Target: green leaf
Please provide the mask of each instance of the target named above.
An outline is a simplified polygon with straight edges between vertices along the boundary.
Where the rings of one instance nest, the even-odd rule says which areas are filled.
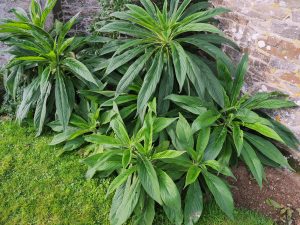
[[[92,135],[85,136],[85,140],[88,142],[96,144],[105,145],[114,147],[117,146],[121,146],[121,143],[116,138],[104,135],[98,134],[90,134]]]
[[[233,139],[238,155],[238,157],[241,153],[243,146],[243,141],[244,137],[243,132],[240,128],[240,126],[236,123],[232,123],[232,135]]]
[[[156,54],[151,66],[146,75],[144,79],[143,84],[140,91],[138,95],[137,106],[137,110],[140,115],[142,115],[142,113],[149,100],[156,89],[158,84],[161,77],[162,72],[164,63],[163,60],[163,53],[162,51]]]
[[[284,143],[284,142],[280,136],[271,128],[267,126],[260,123],[255,123],[251,124],[247,123],[243,123],[243,127],[244,126],[251,129],[256,131],[261,134],[267,137],[271,138],[280,142]]]
[[[95,84],[98,86],[97,82],[96,81],[91,73],[85,65],[77,60],[73,58],[67,58],[62,61],[62,64],[67,67],[68,70],[78,76],[78,77]]]
[[[199,182],[195,182],[191,184],[190,184],[187,191],[185,198],[184,215],[184,224],[187,225],[192,225],[196,224],[199,220],[201,216],[203,209],[203,199],[202,192],[200,187]]]
[[[204,111],[206,111],[206,109],[203,102],[202,101],[199,97],[190,96],[178,95],[173,94],[168,96],[167,95],[166,99],[173,101],[175,104],[184,109],[192,113],[197,115]]]
[[[191,166],[187,172],[186,178],[185,181],[185,187],[186,187],[191,184],[195,182],[199,176],[201,172],[201,168],[197,167],[199,166],[194,165],[192,166]]]
[[[193,148],[194,144],[194,142],[192,130],[187,120],[180,114],[179,115],[179,119],[176,126],[176,134],[179,142],[183,149],[179,149],[182,150],[186,150],[189,148]]]
[[[113,180],[108,188],[106,196],[110,195],[112,193],[117,189],[127,180],[129,176],[135,172],[136,172],[137,168],[135,167],[131,167],[131,168],[121,171],[121,173]]]
[[[198,157],[197,156],[197,161],[201,159],[202,158],[206,148],[209,142],[211,129],[210,127],[205,127],[200,130],[198,135],[196,149]]]
[[[154,134],[159,133],[171,125],[176,119],[177,118],[168,118],[162,117],[158,117],[156,118],[155,118],[153,126],[153,132]]]
[[[129,145],[130,143],[130,139],[129,137],[124,123],[120,116],[118,115],[113,119],[111,120],[110,125],[113,130],[115,134],[123,145]]]
[[[133,212],[138,202],[141,191],[141,186],[138,178],[134,178],[132,182],[131,181],[131,177],[129,177],[126,183],[126,185],[122,185],[122,186],[118,188],[114,196],[110,213],[110,223],[113,225],[121,225],[125,223],[129,218]]]
[[[234,205],[232,195],[229,189],[224,181],[223,181],[218,177],[206,171],[204,174],[204,178],[207,185],[209,189],[213,195],[215,200],[217,204],[220,208],[229,218],[233,219],[233,215]]]
[[[108,67],[107,66],[106,74],[110,74],[111,73],[118,68],[128,62],[133,59],[140,54],[145,50],[145,47],[138,47],[131,49],[124,52],[123,54],[119,55],[114,55],[110,60]],[[150,57],[149,55],[148,57]],[[140,63],[142,63],[141,61]],[[136,66],[138,66],[137,64]]]
[[[278,149],[278,148],[269,141],[261,137],[247,132],[246,134],[245,132],[245,138],[257,149],[264,155],[273,161],[284,167],[286,167],[292,170],[287,160]]]
[[[210,137],[210,140],[208,145],[205,151],[204,159],[207,160],[212,160],[216,158],[219,154],[222,149],[224,143],[226,139],[227,132],[227,128],[225,126],[223,127],[221,126],[214,129]]]
[[[194,121],[192,125],[192,126],[193,134],[201,129],[205,128],[212,125],[213,124],[219,119],[221,115],[217,112],[216,111],[208,110],[208,111],[201,113]]]
[[[187,65],[186,67],[187,61],[187,57],[185,52],[181,45],[178,42],[174,41],[170,43],[170,45],[172,53],[173,65],[174,65],[175,73],[179,86],[180,92],[182,89],[183,85],[185,81],[187,70]]]
[[[132,84],[134,80],[139,74],[144,67],[145,64],[149,59],[153,53],[153,51],[151,51],[141,56],[132,64],[130,66],[125,73],[118,84],[117,88],[116,89],[116,95],[118,95],[125,91],[128,87],[128,86]]]
[[[176,185],[170,177],[165,172],[161,170],[157,170],[158,177],[160,190],[161,197],[163,204],[163,208],[167,216],[172,223],[176,225],[181,225],[183,220],[183,217],[181,207],[181,200],[179,192]]]
[[[56,112],[58,116],[58,118],[62,125],[64,129],[65,130],[66,130],[71,114],[72,109],[70,106],[68,95],[66,89],[67,91],[65,84],[62,74],[61,75],[58,71],[56,78],[55,89],[55,96]]]
[[[161,205],[162,205],[162,200],[160,194],[160,189],[157,175],[153,166],[149,160],[144,156],[143,155],[139,155],[138,166],[138,175],[140,179],[142,185],[145,190],[151,197],[153,199]]]
[[[178,157],[185,153],[184,151],[170,150],[167,150],[153,154],[152,159],[152,160],[159,159],[177,158]]]
[[[139,201],[134,211],[133,224],[134,225],[152,225],[155,215],[155,207],[154,209],[155,204],[154,200],[149,196],[145,194],[145,191],[141,190]]]
[[[264,172],[263,167],[260,161],[252,147],[248,144],[248,142],[244,140],[243,148],[241,154],[243,159],[250,170],[254,177],[258,183],[261,189],[262,187],[262,181],[264,176]]]
[[[132,157],[132,151],[130,149],[126,149],[126,151],[125,149],[123,153],[122,162],[123,168],[127,168],[127,167],[131,161]]]
[[[231,103],[232,105],[235,104],[240,94],[241,89],[244,83],[245,76],[248,68],[248,56],[249,55],[245,54],[242,59],[238,66],[235,76],[232,89],[231,95]]]

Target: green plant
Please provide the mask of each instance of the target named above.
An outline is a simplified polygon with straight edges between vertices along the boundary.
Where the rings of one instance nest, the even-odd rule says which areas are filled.
[[[194,134],[191,127],[186,119],[180,114],[179,119],[175,128],[176,129],[169,129],[169,133],[173,144],[178,151],[184,151],[189,156],[185,158],[181,156],[177,158],[172,162],[176,165],[169,171],[175,170],[174,172],[179,179],[178,183],[182,183],[186,189],[184,204],[184,224],[193,224],[197,223],[202,214],[204,201],[202,192],[207,189],[212,193],[217,204],[223,212],[225,212],[227,216],[233,219],[233,212],[234,206],[232,196],[230,190],[227,185],[222,179],[215,175],[215,173],[234,177],[230,169],[220,161],[205,158],[205,155],[209,149],[208,146],[210,135],[210,128],[204,128],[199,131],[198,135]],[[196,141],[194,140],[194,136],[196,137]],[[167,158],[164,162],[168,162]],[[183,170],[184,174],[180,174]]]
[[[202,129],[208,129],[209,141],[204,157],[207,161],[217,159],[221,161],[227,166],[231,159],[241,156],[242,160],[246,163],[258,183],[262,188],[262,182],[265,176],[262,164],[274,166],[281,166],[291,169],[286,159],[278,149],[272,142],[272,140],[289,146],[295,148],[299,145],[299,142],[290,130],[281,124],[273,120],[260,110],[265,109],[274,109],[297,106],[293,102],[286,100],[286,96],[280,93],[275,92],[269,93],[257,93],[252,96],[245,94],[241,94],[241,89],[243,85],[248,63],[248,56],[245,55],[238,66],[233,81],[231,74],[225,64],[220,59],[218,62],[218,75],[224,86],[225,105],[222,107],[216,105],[199,97],[191,96],[170,95],[167,98],[188,112],[197,116],[192,125],[192,131],[195,133]]]
[[[78,14],[71,19],[65,24],[56,21],[53,29],[49,32],[44,28],[46,19],[54,6],[57,0],[51,0],[47,1],[43,10],[37,1],[33,0],[31,3],[29,16],[21,9],[16,9],[12,10],[17,19],[13,20],[8,19],[0,24],[0,33],[6,34],[0,38],[4,42],[13,48],[9,51],[14,57],[5,67],[10,71],[6,81],[6,86],[9,93],[15,96],[16,91],[23,81],[26,85],[23,92],[22,101],[18,108],[17,114],[17,118],[20,122],[26,117],[31,107],[35,108],[34,117],[34,123],[37,128],[37,135],[41,134],[43,127],[49,116],[53,115],[52,111],[55,106],[56,114],[64,129],[66,129],[75,103],[76,89],[80,89],[85,86],[95,87],[102,86],[101,82],[96,80],[84,64],[77,60],[73,50],[87,42],[87,38],[65,38],[68,32],[76,21]]]
[[[122,78],[118,83],[116,90],[116,95],[122,93],[137,77],[142,75],[145,68],[146,73],[142,78],[143,80],[141,89],[138,96],[137,105],[137,110],[142,118],[145,107],[153,94],[157,89],[158,104],[159,112],[168,112],[168,102],[162,103],[163,98],[171,93],[183,91],[184,88],[188,93],[192,92],[204,97],[206,90],[214,100],[223,107],[224,99],[223,88],[206,63],[207,59],[199,60],[195,61],[196,54],[199,50],[213,58],[221,57],[226,63],[229,68],[232,64],[230,60],[216,45],[226,43],[236,47],[236,45],[222,36],[220,36],[221,31],[207,22],[211,18],[216,15],[229,11],[223,8],[211,9],[204,11],[208,6],[208,2],[202,2],[194,4],[187,8],[192,0],[184,0],[180,5],[178,0],[171,1],[168,7],[168,0],[164,1],[164,5],[162,11],[154,4],[149,0],[142,0],[141,3],[144,8],[139,6],[130,4],[126,5],[129,10],[124,12],[116,12],[112,14],[117,20],[110,23],[101,28],[99,31],[104,33],[119,32],[128,38],[112,41],[103,47],[102,54],[114,53],[107,66],[106,73],[107,75],[129,62],[129,66]],[[174,81],[176,78],[178,86]]]
[[[115,104],[114,107],[115,114],[109,125],[113,131],[112,135],[94,134],[85,137],[86,141],[102,146],[100,151],[84,160],[89,167],[86,175],[89,179],[97,173],[101,177],[107,177],[115,171],[119,174],[112,182],[107,192],[107,196],[115,192],[112,205],[110,217],[111,224],[116,225],[123,224],[133,214],[133,224],[152,224],[155,215],[154,206],[155,202],[162,206],[167,216],[172,223],[179,225],[183,223],[187,225],[196,223],[200,218],[203,208],[203,199],[202,188],[207,188],[212,193],[217,203],[224,212],[232,218],[233,208],[233,202],[230,191],[224,181],[216,176],[215,172],[233,176],[229,168],[214,160],[203,160],[206,137],[199,134],[196,149],[194,151],[194,138],[189,124],[181,115],[177,123],[176,134],[173,138],[173,144],[176,150],[171,150],[168,140],[159,135],[163,130],[173,124],[176,118],[165,118],[156,116],[156,104],[155,100],[148,105],[148,112],[143,123],[139,129],[135,129],[131,137],[128,132]],[[180,192],[185,193],[184,214],[182,210]],[[185,183],[186,190],[180,185]]]
[[[171,221],[176,219],[176,224],[180,224],[182,220],[181,205],[180,196],[176,186],[170,177],[163,171],[155,167],[154,162],[162,158],[174,158],[184,153],[172,150],[168,150],[168,146],[154,146],[158,134],[177,119],[169,118],[156,117],[156,106],[155,102],[149,104],[149,109],[142,127],[130,137],[127,131],[124,123],[118,111],[116,104],[114,104],[115,115],[109,124],[115,134],[110,136],[99,134],[93,134],[85,137],[86,141],[103,146],[103,152],[95,154],[84,160],[89,167],[86,177],[91,178],[97,170],[103,176],[111,175],[115,170],[120,171],[119,176],[113,181],[108,189],[107,195],[115,192],[110,214],[110,218],[111,224],[116,225],[125,223],[132,214],[134,214],[134,224],[152,224],[155,215],[154,208],[154,201],[164,206],[165,210]]]

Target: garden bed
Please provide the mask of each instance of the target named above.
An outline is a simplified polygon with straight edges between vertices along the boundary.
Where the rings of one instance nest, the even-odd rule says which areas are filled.
[[[98,179],[86,180],[83,176],[87,167],[80,163],[81,155],[67,154],[57,157],[59,149],[48,146],[51,136],[47,135],[36,140],[33,128],[28,126],[20,127],[16,124],[8,121],[9,122],[0,122],[0,155],[1,159],[0,166],[0,224],[10,225],[16,224],[94,224],[109,225],[109,211],[111,199],[105,199],[105,195],[111,179]],[[235,220],[231,221],[215,204],[210,204],[206,209],[198,224],[205,225],[273,225],[272,221],[256,213],[247,210],[239,209],[234,210]],[[156,216],[154,225],[168,225],[167,219],[161,214]]]

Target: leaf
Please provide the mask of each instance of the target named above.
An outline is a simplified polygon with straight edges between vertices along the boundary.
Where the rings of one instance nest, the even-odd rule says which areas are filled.
[[[206,111],[206,109],[203,102],[202,101],[199,97],[190,96],[178,95],[172,94],[168,96],[167,95],[166,99],[173,101],[175,104],[184,109],[192,113],[197,115],[204,111]]]
[[[171,125],[176,119],[177,118],[168,118],[162,117],[158,117],[156,118],[155,118],[153,126],[153,132],[154,134],[159,133]]]
[[[271,128],[267,126],[260,123],[255,123],[251,124],[247,123],[243,123],[244,126],[251,129],[256,131],[261,134],[267,137],[271,138],[280,142],[284,143],[284,142],[280,136]]]
[[[123,168],[127,168],[130,162],[131,162],[132,156],[132,151],[130,149],[126,149],[126,151],[125,149],[123,153],[122,162]]]
[[[201,74],[197,75],[202,77],[202,81],[204,82],[205,87],[209,94],[214,100],[216,103],[222,107],[224,107],[224,98],[225,100],[224,93],[225,92],[220,82],[215,76],[211,70],[198,56],[191,54],[189,54],[190,60],[192,60],[198,67]]]
[[[185,187],[186,187],[191,184],[195,182],[199,176],[201,172],[201,168],[197,167],[199,166],[194,165],[190,167],[187,173],[185,181]]]
[[[161,77],[162,72],[164,63],[163,60],[163,53],[162,51],[156,54],[151,66],[147,73],[143,82],[143,84],[140,91],[138,95],[137,106],[137,111],[141,116],[144,109],[144,108],[147,104],[147,103],[156,89],[158,84]]]
[[[123,76],[118,84],[118,85],[116,89],[116,96],[117,96],[126,90],[130,84],[132,84],[137,75],[139,75],[140,71],[144,68],[145,63],[149,60],[150,57],[153,53],[153,51],[151,51],[141,56],[133,63],[132,63]]]
[[[185,153],[184,151],[170,150],[164,150],[166,151],[162,151],[154,154],[153,153],[152,160],[159,159],[177,158],[178,157]]]
[[[68,125],[72,110],[70,106],[69,101],[68,95],[66,89],[67,91],[65,84],[62,74],[61,75],[58,71],[56,78],[55,89],[55,96],[56,112],[58,116],[58,118],[62,125],[64,129],[65,131]]]
[[[220,127],[215,128],[211,134],[210,138],[209,143],[205,151],[204,158],[206,160],[212,160],[216,158],[219,154],[222,149],[224,143],[226,139],[227,132],[227,128],[224,126],[225,127],[220,126]]]
[[[91,73],[85,65],[79,61],[73,58],[69,58],[71,57],[67,58],[62,61],[62,65],[66,66],[68,70],[76,75],[80,78],[84,78],[83,79],[92,83],[93,83],[98,86],[98,85],[95,79]]]
[[[232,123],[232,127],[233,127],[232,131],[232,135],[233,139],[238,155],[239,156],[240,156],[243,146],[243,140],[244,138],[243,131],[242,131],[237,123]]]
[[[179,89],[181,92],[186,77],[187,69],[186,65],[187,63],[186,59],[187,57],[184,50],[180,44],[175,41],[172,41],[170,45],[172,53],[173,65],[174,65],[175,73],[177,80],[179,84]]]
[[[245,138],[257,149],[264,155],[273,161],[284,167],[286,167],[292,170],[287,160],[278,149],[278,148],[269,141],[261,137],[247,132],[246,134],[245,132]]]
[[[110,195],[112,193],[117,189],[127,180],[129,176],[135,172],[136,172],[137,168],[135,167],[131,167],[131,168],[121,171],[121,173],[113,180],[108,188],[106,196]]]
[[[152,225],[155,215],[155,207],[154,209],[155,204],[154,200],[147,195],[145,193],[142,189],[139,200],[139,201],[134,211],[133,224],[134,225]]]
[[[235,104],[240,94],[241,89],[244,83],[244,79],[248,68],[248,56],[249,55],[245,54],[242,59],[238,66],[235,76],[232,89],[231,95],[231,103],[232,105]]]
[[[115,55],[111,58],[108,66],[106,70],[106,74],[110,74],[111,73],[118,68],[136,57],[140,54],[145,50],[145,47],[143,45],[142,47],[138,47],[125,51],[123,54],[119,55]],[[149,55],[148,57],[150,57]],[[137,64],[136,66],[138,66]]]
[[[197,161],[198,161],[202,158],[206,148],[209,142],[211,129],[210,127],[205,127],[200,130],[198,135],[196,149],[198,157],[197,156]]]
[[[183,220],[183,216],[181,208],[181,200],[179,192],[176,185],[173,181],[168,175],[168,174],[161,170],[157,170],[158,177],[160,190],[161,197],[163,204],[163,208],[167,216],[172,223],[176,225],[181,225]]]
[[[252,147],[248,144],[248,142],[244,140],[243,148],[241,154],[242,157],[248,167],[256,180],[257,182],[261,189],[262,187],[262,181],[264,176],[264,172],[263,167],[255,152]]]
[[[183,149],[179,149],[181,150],[185,150],[189,148],[193,148],[194,144],[193,134],[190,126],[186,119],[180,114],[179,115],[179,119],[176,126],[176,134],[179,142]]]
[[[208,110],[208,111],[201,113],[194,121],[192,125],[192,126],[193,134],[201,129],[205,128],[212,125],[213,124],[219,119],[221,115],[217,112],[216,111]]]
[[[135,177],[131,183],[130,181],[130,177],[129,177],[125,186],[126,187],[122,186],[118,188],[113,199],[112,205],[110,213],[110,223],[113,225],[121,225],[126,222],[131,215],[135,208],[137,204],[140,194],[141,190],[141,186],[139,180]]]
[[[123,121],[120,117],[119,115],[117,116],[111,120],[110,125],[112,128],[115,134],[123,145],[129,145],[130,143],[130,139],[127,132],[125,125]]]
[[[211,191],[217,204],[220,208],[229,218],[233,219],[233,215],[234,205],[232,195],[229,189],[224,181],[223,181],[218,177],[206,171],[204,174],[204,178],[209,190]]]
[[[143,155],[139,155],[138,166],[138,175],[140,179],[142,185],[145,190],[148,194],[153,199],[161,205],[162,205],[162,200],[160,196],[160,189],[158,180],[157,175],[153,166],[149,160],[144,156]]]
[[[105,145],[114,147],[115,146],[121,146],[121,144],[116,138],[104,135],[98,134],[90,134],[92,135],[85,136],[85,140],[88,142],[96,144]]]
[[[202,192],[200,187],[199,182],[195,182],[191,184],[190,184],[187,191],[185,198],[184,215],[184,224],[187,225],[192,225],[196,224],[199,220],[202,214],[203,208],[203,199]]]

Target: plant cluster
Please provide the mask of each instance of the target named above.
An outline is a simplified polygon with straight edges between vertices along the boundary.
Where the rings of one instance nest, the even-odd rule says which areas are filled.
[[[265,178],[264,165],[292,169],[276,145],[276,142],[296,149],[299,142],[289,129],[267,115],[264,109],[277,109],[297,106],[281,93],[257,93],[252,96],[241,92],[248,65],[248,55],[244,56],[236,67],[229,58],[221,49],[221,44],[226,44],[238,48],[233,42],[225,38],[221,31],[217,29],[213,17],[229,11],[223,8],[210,8],[207,2],[191,3],[191,0],[177,0],[165,1],[161,8],[148,0],[141,0],[140,5],[126,4],[127,11],[111,13],[114,18],[96,31],[106,36],[66,37],[78,15],[65,24],[57,21],[49,32],[44,26],[47,16],[55,4],[56,0],[48,0],[44,9],[34,0],[31,5],[29,16],[20,9],[13,10],[18,20],[6,20],[0,24],[0,33],[6,34],[0,38],[11,47],[12,60],[6,66],[9,75],[6,80],[7,91],[13,96],[19,86],[25,85],[22,101],[18,108],[17,118],[21,120],[32,111],[38,135],[46,123],[57,133],[50,145],[64,145],[63,151],[71,151],[86,147],[88,156],[83,162],[88,165],[87,178],[116,176],[107,191],[107,195],[114,194],[110,215],[111,225],[122,225],[131,217],[134,224],[152,224],[155,214],[155,204],[161,206],[170,221],[174,224],[194,225],[198,222],[208,195],[212,195],[218,205],[228,217],[233,218],[234,205],[231,192],[223,177],[229,176],[234,177],[229,167],[240,160],[245,163],[261,188]]]

